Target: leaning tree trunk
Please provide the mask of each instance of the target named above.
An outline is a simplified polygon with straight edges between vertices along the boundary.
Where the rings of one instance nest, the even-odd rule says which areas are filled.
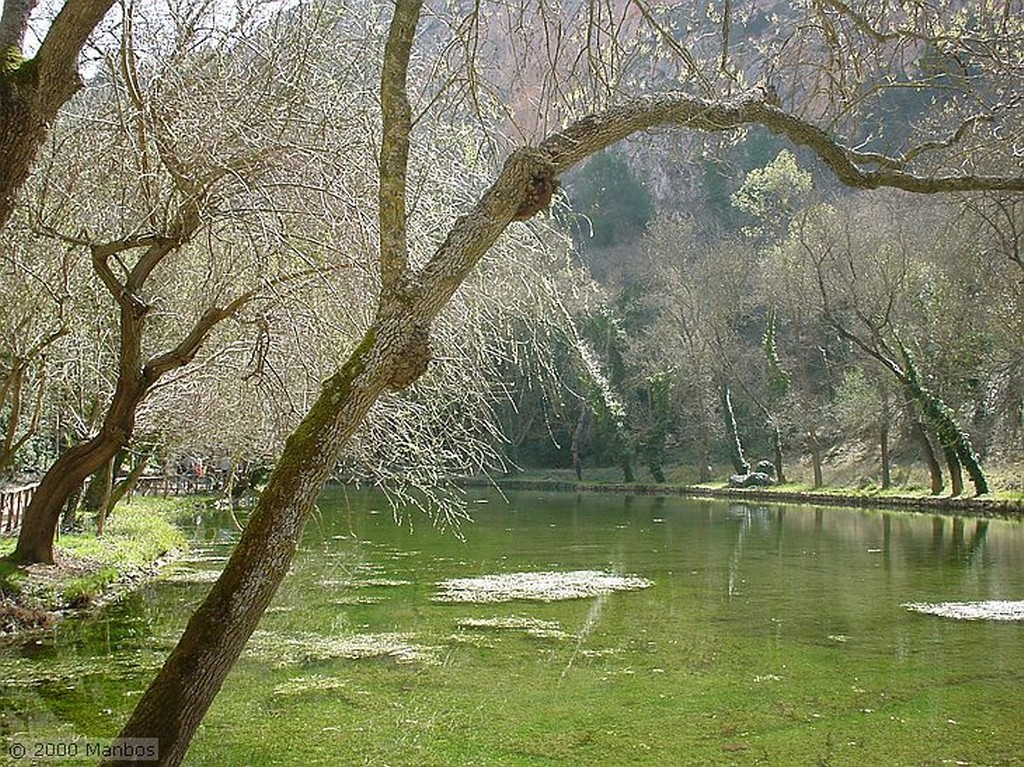
[[[147,454],[138,459],[137,463],[129,472],[125,479],[117,483],[113,486],[107,503],[106,512],[108,516],[119,501],[124,497],[133,491],[139,480],[143,474],[148,464],[150,456]]]
[[[727,382],[722,381],[720,385],[720,396],[721,414],[725,427],[729,453],[734,470],[738,474],[748,474],[750,469],[749,463],[745,457],[739,434],[731,399],[731,392]]]
[[[958,497],[963,493],[963,480],[962,469],[955,446],[952,445],[942,444],[942,449],[950,476],[951,496]]]
[[[181,639],[142,698],[121,733],[122,738],[159,738],[159,765],[180,765],[195,731],[288,570],[307,519],[341,449],[390,380],[386,362],[368,362],[380,336],[371,332],[341,370],[327,381],[315,404],[289,439],[239,543],[214,587],[190,620]]]
[[[17,562],[54,564],[53,545],[61,514],[68,500],[82,485],[85,480],[105,466],[127,442],[127,432],[122,428],[105,428],[90,440],[69,448],[51,466],[40,482],[25,513],[16,547],[10,558]]]
[[[906,384],[909,392],[935,430],[936,435],[946,454],[951,474],[955,473],[949,459],[950,452],[955,453],[957,469],[961,466],[966,469],[975,489],[975,495],[981,495],[988,492],[988,484],[978,456],[968,435],[959,425],[952,410],[946,405],[944,401],[921,382],[918,372],[909,353],[904,349],[903,354],[906,365]]]
[[[141,340],[144,312],[136,312],[129,323],[126,318],[130,312],[122,310],[121,357],[117,387],[99,432],[88,440],[73,446],[59,456],[44,475],[25,513],[17,544],[10,558],[19,563],[54,563],[53,544],[62,511],[69,498],[88,478],[107,466],[128,443],[134,428],[136,409],[145,397],[149,385],[141,365]]]
[[[922,423],[914,410],[912,403],[907,403],[910,410],[910,435],[913,441],[919,446],[922,456],[925,461],[929,471],[930,483],[930,490],[932,495],[940,495],[944,488],[944,483],[941,465],[936,457],[935,450]]]

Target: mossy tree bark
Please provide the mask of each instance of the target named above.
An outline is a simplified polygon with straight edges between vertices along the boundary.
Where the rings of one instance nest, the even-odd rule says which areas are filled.
[[[894,331],[889,331],[897,352],[885,340],[880,328],[870,327],[871,339],[867,339],[852,331],[826,305],[825,312],[828,320],[838,333],[890,371],[903,386],[909,400],[916,404],[934,434],[945,456],[951,479],[951,490],[954,497],[962,493],[962,469],[966,469],[975,489],[975,495],[982,495],[988,492],[987,479],[969,435],[960,426],[953,412],[938,395],[923,383],[912,355]],[[822,296],[826,295],[822,286]]]
[[[941,398],[924,385],[913,359],[907,350],[901,346],[901,351],[905,366],[905,381],[907,388],[934,429],[938,440],[946,453],[953,484],[954,495],[958,495],[955,472],[949,458],[954,455],[959,465],[966,469],[977,495],[988,493],[988,484],[978,456],[968,435],[959,425],[954,414]]]
[[[892,186],[922,193],[977,188],[1024,188],[1024,179],[944,177],[929,179],[907,172],[895,158],[870,171],[861,166],[864,156],[840,146],[824,132],[766,102],[763,93],[718,102],[677,93],[641,98],[584,118],[545,139],[536,147],[513,151],[496,180],[467,214],[457,219],[443,243],[420,271],[411,273],[406,252],[404,209],[397,198],[405,196],[404,159],[408,153],[408,105],[405,99],[406,68],[421,4],[420,0],[396,0],[381,79],[384,126],[381,154],[381,292],[377,313],[364,338],[341,369],[327,381],[312,408],[288,441],[244,533],[222,574],[187,625],[183,635],[121,732],[121,737],[159,737],[161,766],[181,763],[192,736],[288,569],[306,521],[340,451],[384,389],[405,387],[424,371],[429,357],[429,326],[478,262],[511,221],[525,219],[534,208],[537,188],[549,188],[556,177],[586,157],[636,132],[664,124],[717,132],[757,122],[816,152],[843,183],[864,188]]]
[[[671,377],[666,374],[657,374],[648,381],[648,401],[649,423],[642,445],[644,457],[652,477],[657,483],[664,483],[666,479],[663,469],[665,454],[665,444],[671,420],[670,397]]]

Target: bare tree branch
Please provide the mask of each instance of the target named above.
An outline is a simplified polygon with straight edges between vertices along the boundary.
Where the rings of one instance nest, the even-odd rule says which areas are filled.
[[[381,286],[382,299],[390,299],[408,271],[408,253],[406,237],[406,178],[412,122],[411,110],[406,93],[406,82],[410,53],[423,0],[400,0],[396,4],[395,13],[385,48],[381,84],[381,96],[383,127],[380,155],[380,174],[379,197]]]
[[[2,15],[0,19],[0,52],[6,57],[12,49],[21,52],[24,37],[28,27],[28,23],[31,13],[38,4],[38,0],[5,0]]]

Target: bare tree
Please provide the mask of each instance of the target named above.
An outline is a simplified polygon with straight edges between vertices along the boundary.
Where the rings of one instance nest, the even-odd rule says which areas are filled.
[[[288,569],[305,522],[339,453],[378,398],[387,390],[402,390],[424,373],[432,357],[430,326],[483,256],[514,219],[526,219],[548,205],[555,178],[583,158],[631,134],[658,126],[678,126],[694,130],[723,131],[758,122],[817,153],[842,182],[861,188],[888,186],[926,194],[972,188],[1024,189],[1024,178],[980,173],[917,174],[897,158],[867,157],[835,140],[828,133],[778,107],[762,91],[719,101],[677,93],[640,97],[579,120],[548,136],[536,146],[513,151],[496,179],[471,210],[454,222],[443,242],[421,268],[410,263],[404,207],[411,122],[406,79],[420,8],[419,2],[398,2],[391,22],[381,79],[384,126],[381,150],[381,292],[373,321],[351,356],[324,385],[322,393],[290,438],[227,568],[190,621],[182,637],[122,731],[122,737],[159,737],[162,764],[180,764],[194,731]]]
[[[304,13],[290,13],[279,47],[267,45],[274,34],[257,6],[219,26],[212,6],[183,16],[169,55],[155,58],[142,47],[150,40],[129,24],[120,49],[107,57],[103,83],[83,94],[85,112],[67,122],[55,138],[62,150],[46,162],[31,199],[30,222],[40,235],[89,253],[93,272],[116,306],[118,334],[113,391],[97,431],[61,454],[45,474],[26,512],[13,558],[22,562],[53,562],[53,538],[65,502],[92,473],[109,473],[109,464],[132,437],[138,407],[167,374],[189,365],[218,325],[234,317],[255,298],[297,278],[333,267],[311,259],[290,233],[306,211],[290,209],[295,182],[287,183],[301,160],[311,187],[322,183],[323,165],[306,161],[315,138],[302,126],[324,124],[303,112],[303,89],[316,87],[302,58],[282,59],[278,54],[288,42],[327,32],[317,15],[307,25]],[[92,158],[88,149],[98,142],[111,148],[107,156]],[[249,93],[263,93],[258,107],[249,102]],[[263,42],[265,55],[254,57],[251,48]]]

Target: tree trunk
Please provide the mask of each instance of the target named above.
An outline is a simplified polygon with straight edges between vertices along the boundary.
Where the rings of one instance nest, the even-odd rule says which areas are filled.
[[[698,475],[700,483],[705,483],[711,481],[710,452],[710,430],[705,418],[702,416],[698,426]]]
[[[572,436],[571,450],[572,462],[577,481],[582,481],[582,445],[590,412],[588,402],[582,399],[580,414]]]
[[[111,458],[96,476],[101,476],[102,492],[99,505],[96,510],[96,514],[97,536],[102,536],[105,531],[105,527],[112,491],[115,460]]]
[[[887,416],[883,416],[883,421],[880,428],[879,435],[881,470],[881,489],[885,490],[891,487],[890,451],[889,440],[889,427]]]
[[[812,427],[808,432],[808,446],[811,454],[813,474],[813,488],[817,489],[823,486],[822,460],[820,445],[815,429]]]
[[[988,493],[987,481],[969,436],[959,425],[952,411],[939,396],[922,384],[917,370],[909,353],[904,348],[903,355],[906,365],[906,384],[909,392],[933,427],[947,457],[951,475],[955,472],[949,460],[951,450],[955,455],[956,475],[960,476],[961,466],[966,468],[974,486],[976,496]],[[960,495],[956,490],[958,477],[953,477],[954,495]],[[962,477],[958,482],[962,493]]]
[[[47,136],[48,121],[40,119],[37,109],[33,108],[32,98],[37,88],[35,67],[29,62],[10,72],[0,74],[0,181],[0,230],[5,226],[15,208],[16,196],[24,184],[41,147]]]
[[[951,488],[951,497],[959,497],[963,491],[963,484],[962,469],[955,446],[943,444],[942,449],[947,465],[950,476]]]
[[[670,378],[664,374],[659,374],[652,377],[648,387],[650,422],[643,443],[643,450],[647,465],[653,479],[658,483],[664,483],[666,479],[663,469],[665,454],[665,447],[670,421]]]
[[[773,421],[772,424],[773,450],[773,461],[775,469],[777,483],[781,484],[786,482],[784,470],[784,465],[781,432],[777,423]]]
[[[136,464],[130,471],[126,478],[113,487],[107,504],[106,511],[108,515],[122,498],[133,490],[147,467],[150,455],[146,454],[139,458]]]
[[[890,488],[892,483],[891,469],[890,440],[891,429],[894,419],[892,403],[892,395],[890,387],[879,384],[878,390],[881,406],[880,419],[879,438],[881,469],[881,489],[885,490]]]
[[[97,513],[106,506],[109,499],[112,486],[115,459],[111,458],[106,464],[89,479],[86,490],[82,497],[81,505],[83,509],[89,512]]]
[[[288,570],[307,519],[341,449],[391,379],[396,342],[381,339],[398,336],[400,328],[379,328],[370,331],[340,372],[326,382],[316,402],[290,438],[225,569],[189,623],[177,645],[142,698],[121,733],[120,738],[159,738],[161,766],[180,764],[195,731]]]
[[[15,562],[54,564],[53,544],[61,513],[72,494],[81,487],[85,480],[106,465],[127,441],[127,435],[123,432],[103,430],[96,436],[65,451],[54,463],[43,477],[26,511],[15,549],[11,557]]]
[[[918,445],[929,470],[931,495],[940,495],[944,488],[944,484],[941,465],[937,459],[934,449],[926,431],[920,420],[915,414],[911,412],[911,437]]]
[[[0,69],[0,231],[4,228],[15,208],[17,195],[26,180],[60,107],[82,87],[77,68],[79,55],[88,37],[113,4],[113,0],[78,0],[65,4],[51,25],[35,57],[27,62],[19,59],[30,12],[35,3],[7,2],[0,27],[0,46],[3,59]]]
[[[70,495],[64,506],[60,523],[60,529],[66,532],[70,532],[74,530],[78,527],[78,518],[77,514],[82,493],[82,487],[80,484]]]
[[[750,469],[749,464],[745,457],[736,422],[732,404],[730,388],[727,382],[722,381],[720,385],[720,397],[721,413],[726,432],[729,453],[735,474],[748,474]]]

